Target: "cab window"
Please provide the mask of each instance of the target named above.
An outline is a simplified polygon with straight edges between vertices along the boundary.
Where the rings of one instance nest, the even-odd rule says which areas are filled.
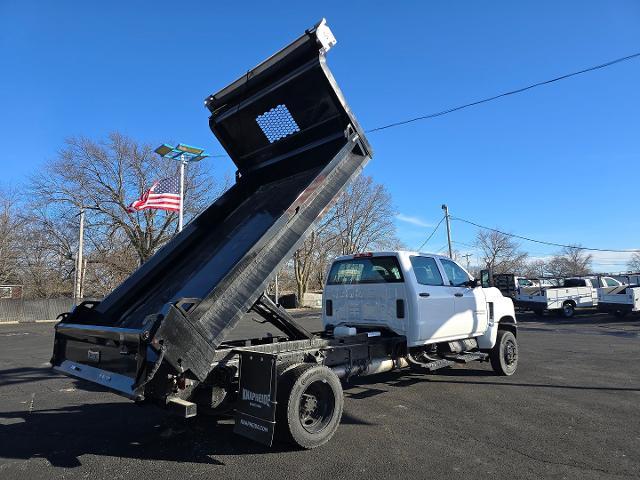
[[[394,257],[369,257],[365,258],[356,258],[334,262],[329,273],[327,285],[353,284],[392,283],[402,283],[403,279],[397,259]]]
[[[435,286],[443,286],[444,284],[442,277],[434,258],[418,256],[411,256],[410,259],[415,277],[417,282],[422,285]]]
[[[440,259],[441,263],[448,278],[452,286],[462,286],[471,279],[469,275],[458,265],[453,261],[444,259]]]
[[[605,279],[607,286],[612,287],[618,286],[621,284],[616,280],[612,278],[608,277]]]

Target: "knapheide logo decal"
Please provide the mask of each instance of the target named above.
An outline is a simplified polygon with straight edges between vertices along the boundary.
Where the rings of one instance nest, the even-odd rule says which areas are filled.
[[[265,406],[270,406],[270,394],[260,394],[244,388],[242,390],[242,400],[258,403]]]

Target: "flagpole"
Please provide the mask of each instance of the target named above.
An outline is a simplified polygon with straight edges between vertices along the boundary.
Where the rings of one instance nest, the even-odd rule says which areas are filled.
[[[197,162],[210,156],[203,149],[183,144],[179,144],[175,147],[167,144],[163,144],[154,150],[154,151],[163,158],[179,161],[180,165],[179,176],[180,174],[179,185],[179,201],[178,232],[182,232],[184,221],[184,207],[185,185],[185,171],[188,163]],[[175,183],[174,186],[172,192],[175,192]]]
[[[184,178],[185,168],[186,162],[184,153],[180,157],[180,199],[179,220],[178,231],[181,232],[183,228],[183,222],[184,200]]]

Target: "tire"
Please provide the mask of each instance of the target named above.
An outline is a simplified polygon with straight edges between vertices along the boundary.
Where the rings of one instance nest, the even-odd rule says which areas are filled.
[[[535,316],[540,317],[544,316],[544,310],[542,309],[534,309],[533,312]]]
[[[344,398],[340,380],[334,372],[325,366],[313,364],[302,364],[286,371],[278,383],[278,392],[277,423],[276,430],[280,438],[293,443],[305,449],[311,449],[322,445],[330,440],[335,433],[340,423],[344,405]]]
[[[572,304],[574,303],[568,301],[564,303],[562,308],[560,309],[560,313],[563,318],[572,318],[575,314],[575,304]]]
[[[618,310],[617,309],[614,313],[615,317],[620,318],[624,318],[627,314],[629,312]]]
[[[496,343],[489,353],[491,365],[495,373],[502,376],[510,376],[514,374],[517,368],[518,360],[518,344],[515,336],[511,331],[505,330],[499,330],[497,336]]]

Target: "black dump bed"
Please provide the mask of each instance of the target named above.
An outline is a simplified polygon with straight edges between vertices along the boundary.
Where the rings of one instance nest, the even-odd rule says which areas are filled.
[[[335,42],[323,21],[289,45],[225,88],[204,100],[211,113],[209,126],[238,168],[236,183],[101,302],[80,304],[57,325],[53,361],[54,367],[65,373],[107,385],[131,396],[147,365],[148,348],[162,346],[164,360],[178,371],[190,372],[201,381],[210,373],[215,351],[227,334],[263,293],[268,283],[299,246],[314,223],[350,179],[358,174],[370,157],[371,151],[357,122],[351,113],[325,62],[325,53]]]

